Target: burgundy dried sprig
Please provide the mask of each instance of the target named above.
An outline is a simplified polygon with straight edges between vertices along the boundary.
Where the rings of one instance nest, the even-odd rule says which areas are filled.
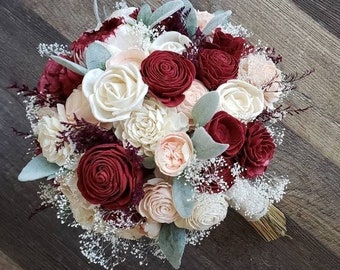
[[[283,59],[281,55],[279,53],[277,56],[275,48],[269,47],[256,47],[258,48],[254,48],[254,53],[265,53],[267,57],[271,59],[275,64],[281,63]]]
[[[79,119],[74,115],[75,123],[71,123],[61,122],[65,126],[65,130],[60,132],[60,136],[58,137],[61,141],[56,145],[56,149],[58,150],[64,146],[64,144],[70,141],[74,143],[76,151],[80,153],[84,153],[88,149],[97,145],[116,142],[117,140],[112,130],[108,130],[97,125],[88,122],[83,119]]]
[[[64,101],[57,99],[55,96],[51,95],[47,97],[49,85],[46,85],[46,93],[40,93],[37,88],[37,87],[32,88],[34,89],[30,89],[27,85],[23,84],[24,85],[20,86],[16,83],[14,83],[14,84],[6,88],[16,90],[17,94],[22,95],[25,97],[32,97],[32,96],[36,97],[36,99],[33,105],[37,105],[43,107],[43,106],[54,107],[59,103],[64,103]]]
[[[283,105],[280,105],[280,106],[271,111],[264,110],[256,119],[256,120],[264,123],[269,121],[273,119],[280,119],[284,118],[287,114],[292,115],[300,114],[301,113],[306,111],[312,107],[313,106],[309,106],[305,108],[292,109],[291,106],[287,106],[286,108],[283,108]]]
[[[284,77],[284,81],[287,83],[292,83],[300,80],[303,79],[308,76],[314,72],[315,72],[315,69],[313,67],[312,69],[308,69],[306,70],[301,74],[297,72],[286,74]]]

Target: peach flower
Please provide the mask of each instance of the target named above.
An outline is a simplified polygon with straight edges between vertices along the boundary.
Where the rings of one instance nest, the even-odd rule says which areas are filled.
[[[202,11],[196,11],[197,20],[198,28],[199,26],[200,30],[203,30],[205,27],[209,22],[215,15],[210,13],[206,11],[200,12]]]
[[[147,218],[147,220],[152,220],[161,223],[172,223],[178,218],[178,214],[175,208],[172,197],[172,186],[167,182],[162,179],[158,178],[154,178],[149,180],[144,186],[144,196],[138,205],[137,210],[142,216]]]
[[[278,101],[282,91],[280,91],[282,77],[281,72],[276,66],[272,60],[266,58],[266,56],[262,54],[251,54],[246,57],[240,60],[238,75],[238,79],[244,80],[255,86],[264,90],[264,104],[271,109],[273,109],[273,103]]]
[[[194,150],[193,145],[189,136],[184,132],[177,132],[168,135],[160,140],[157,144],[155,152],[155,162],[161,172],[166,175],[171,176],[178,176],[185,169],[192,159]]]
[[[208,90],[200,81],[195,79],[192,83],[189,89],[184,92],[185,98],[183,102],[181,103],[176,107],[177,111],[182,112],[190,119],[192,119],[192,109],[197,102],[204,94],[208,92]]]
[[[141,64],[141,63],[148,55],[145,51],[135,48],[131,49],[127,50],[121,51],[110,57],[106,62],[106,68],[110,68],[115,65],[119,64],[123,64],[132,63],[138,67],[140,70]]]

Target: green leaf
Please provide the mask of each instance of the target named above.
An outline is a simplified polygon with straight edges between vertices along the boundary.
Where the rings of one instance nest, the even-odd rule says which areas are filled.
[[[202,34],[206,36],[211,34],[214,29],[218,26],[226,22],[231,14],[233,13],[229,10],[222,13],[220,13],[218,12],[209,22],[202,31]]]
[[[57,165],[53,163],[48,162],[46,158],[41,154],[31,159],[28,163],[22,170],[18,177],[18,180],[23,182],[36,180],[39,179],[53,175],[58,171],[60,167]]]
[[[86,65],[89,70],[98,68],[103,69],[105,68],[105,64],[107,60],[111,57],[111,53],[102,45],[98,43],[94,42],[90,44],[86,50],[85,57],[86,61]]]
[[[59,56],[52,55],[51,58],[53,60],[63,66],[76,73],[80,75],[84,75],[86,74],[88,70],[82,66],[75,63]]]
[[[213,92],[209,92],[201,97],[194,106],[192,110],[192,116],[195,123],[196,124],[200,126],[203,126],[211,120],[217,109],[219,104],[219,95],[217,92],[211,91]]]
[[[154,11],[150,17],[148,21],[149,26],[152,28],[159,23],[165,19],[169,17],[183,7],[184,7],[184,5],[183,1],[179,0],[174,0],[166,3]]]
[[[192,215],[194,207],[195,200],[194,199],[194,190],[193,186],[189,183],[182,177],[176,177],[173,182],[172,192],[173,194],[173,201],[176,209],[179,214],[182,218],[188,218]]]
[[[137,21],[141,21],[142,22],[146,25],[148,25],[148,22],[152,14],[152,12],[151,7],[147,4],[146,3],[141,6],[141,7],[137,17]]]
[[[147,169],[152,169],[156,168],[156,164],[154,158],[155,157],[145,157],[143,160],[143,166]]]
[[[195,131],[191,139],[193,143],[193,145],[196,151],[197,158],[204,160],[210,159],[215,157],[223,153],[230,146],[227,144],[223,144],[215,142],[208,133],[203,127],[198,127]]]
[[[190,11],[187,18],[186,17],[185,25],[190,37],[194,36],[197,30],[197,18],[195,10],[192,4],[187,0],[183,0],[185,6],[184,13],[190,10]]]
[[[159,245],[164,254],[169,262],[175,269],[179,269],[181,264],[181,259],[184,252],[186,241],[186,234],[185,229],[180,228],[176,227],[174,223],[168,224],[163,223],[159,235]]]

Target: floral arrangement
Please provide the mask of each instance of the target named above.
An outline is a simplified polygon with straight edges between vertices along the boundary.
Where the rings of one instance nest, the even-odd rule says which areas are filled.
[[[27,96],[26,103],[27,114],[32,130],[29,135],[35,144],[34,157],[20,173],[19,181],[28,181],[46,178],[39,193],[44,205],[56,207],[58,218],[72,226],[79,226],[85,231],[80,235],[81,251],[90,261],[110,268],[124,261],[127,250],[143,263],[149,253],[169,261],[174,268],[179,268],[186,244],[198,244],[217,226],[226,219],[229,207],[241,214],[269,241],[285,234],[285,217],[273,204],[282,198],[289,178],[267,171],[278,145],[282,144],[284,129],[278,124],[289,111],[282,106],[282,101],[294,89],[297,76],[283,74],[278,65],[282,59],[273,49],[248,42],[249,34],[246,29],[228,22],[231,11],[219,11],[212,13],[197,11],[187,0],[173,0],[153,11],[147,3],[138,8],[118,3],[115,11],[101,20],[96,0],[94,4],[98,26],[93,30],[85,32],[69,47],[57,44],[39,44],[39,53],[49,58],[36,88],[18,87]]]

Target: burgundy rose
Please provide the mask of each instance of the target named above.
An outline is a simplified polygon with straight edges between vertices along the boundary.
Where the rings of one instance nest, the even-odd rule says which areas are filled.
[[[46,64],[42,75],[39,80],[37,88],[40,93],[48,93],[60,99],[65,100],[79,84],[81,84],[83,76],[77,74],[63,66],[51,59],[49,59]],[[70,60],[70,57],[62,56],[67,59]]]
[[[201,186],[199,186],[199,190],[200,192],[209,193],[218,193],[223,192],[230,188],[231,188],[234,183],[235,178],[232,174],[231,172],[232,164],[231,160],[224,157],[222,157],[225,163],[225,165],[223,166],[219,164],[217,169],[216,165],[212,165],[208,168],[206,170],[206,167],[202,173],[208,181],[204,182],[203,182]]]
[[[183,93],[190,87],[195,77],[195,67],[193,63],[179,54],[169,51],[154,51],[145,59],[143,61],[141,65],[141,72],[143,80],[149,87],[149,93],[156,98],[169,107],[174,107],[178,105],[183,101],[185,97]]]
[[[119,25],[121,25],[123,22],[122,18],[113,18],[111,19],[103,22],[103,23],[99,30],[95,30],[87,32],[85,32],[75,41],[71,44],[71,49],[75,56],[75,60],[79,63],[83,61],[85,49],[93,42],[97,40],[100,41],[104,41],[110,36],[114,34]]]
[[[243,145],[245,140],[246,126],[240,121],[227,113],[222,111],[216,113],[212,119],[205,126],[205,128],[209,134],[215,141],[220,143],[229,144],[228,149],[222,155],[229,158],[236,156],[239,152]]]
[[[220,28],[217,28],[215,32],[212,43],[206,43],[203,48],[217,49],[222,50],[233,56],[238,61],[245,50],[245,40],[241,37],[233,37],[232,35],[222,32]]]
[[[81,193],[88,202],[95,204],[100,204],[104,209],[123,210],[136,203],[134,200],[135,194],[139,193],[142,187],[143,175],[141,166],[136,166],[135,162],[129,157],[129,152],[120,145],[119,144],[111,143],[96,146],[86,151],[80,160],[77,170],[78,178],[77,184]]]
[[[216,49],[202,49],[199,53],[198,57],[197,70],[197,77],[208,89],[213,90],[217,89],[220,85],[228,81],[228,80],[236,78],[238,73],[238,61],[236,58],[224,51]]]
[[[238,161],[242,167],[246,169],[243,175],[248,178],[253,178],[257,176],[262,175],[265,171],[270,161],[273,157],[275,149],[275,145],[273,139],[270,134],[264,126],[259,122],[255,122],[253,123],[249,123],[247,127],[246,138],[243,148],[242,148],[238,157]]]

